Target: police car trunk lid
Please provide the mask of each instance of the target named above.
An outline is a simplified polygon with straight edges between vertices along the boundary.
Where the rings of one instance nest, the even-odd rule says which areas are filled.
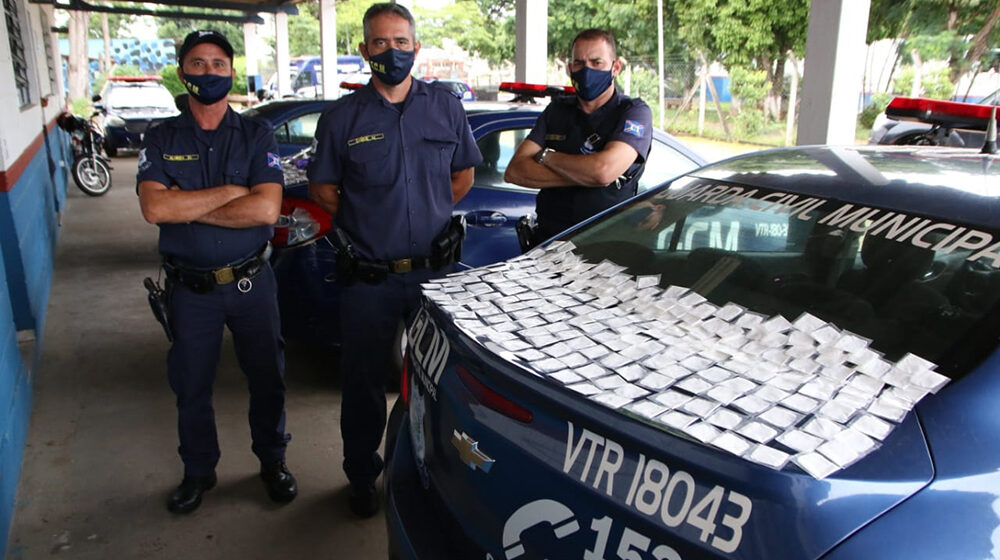
[[[411,434],[421,439],[423,471],[468,535],[494,558],[610,557],[633,558],[816,558],[927,484],[934,475],[929,453],[915,414],[909,414],[877,449],[850,466],[820,480],[792,464],[774,470],[660,425],[656,427],[628,411],[610,408],[566,389],[491,351],[455,326],[446,313],[429,303],[411,334],[412,388],[417,405],[411,404]],[[482,400],[481,387],[470,387],[469,375],[501,398],[531,412],[530,422],[514,419]]]

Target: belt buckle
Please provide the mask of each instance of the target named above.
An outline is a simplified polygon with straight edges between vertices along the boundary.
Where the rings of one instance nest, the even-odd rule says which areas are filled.
[[[222,285],[233,282],[235,278],[233,267],[227,267],[211,271],[217,284]]]
[[[412,260],[408,258],[396,260],[391,262],[392,273],[407,273],[412,271]]]

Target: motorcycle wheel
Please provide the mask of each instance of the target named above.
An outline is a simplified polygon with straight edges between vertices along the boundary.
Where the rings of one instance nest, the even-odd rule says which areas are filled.
[[[110,170],[107,164],[100,159],[86,156],[75,159],[72,169],[72,173],[74,180],[79,188],[86,194],[90,196],[100,196],[105,194],[109,189],[111,185],[111,179]]]

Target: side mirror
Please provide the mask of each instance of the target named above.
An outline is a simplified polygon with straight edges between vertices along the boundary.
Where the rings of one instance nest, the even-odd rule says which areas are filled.
[[[91,99],[93,103],[97,103],[97,102],[101,101],[102,98],[100,94],[94,94]]]

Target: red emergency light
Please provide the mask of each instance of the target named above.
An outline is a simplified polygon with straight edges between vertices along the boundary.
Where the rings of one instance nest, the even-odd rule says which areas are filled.
[[[275,247],[282,248],[296,247],[314,242],[327,234],[332,226],[332,216],[313,201],[291,197],[283,197],[279,217],[274,229],[274,234],[272,241]]]
[[[558,86],[542,84],[535,84],[516,82],[502,82],[498,90],[526,97],[550,97],[558,95],[575,94],[575,89],[571,86]]]
[[[887,117],[898,120],[917,121],[948,128],[968,130],[985,131],[989,122],[993,106],[967,103],[937,100],[921,98],[896,97],[890,103],[885,112]]]
[[[350,90],[352,91],[361,89],[365,85],[357,82],[349,82],[343,81],[339,84],[341,89]]]

